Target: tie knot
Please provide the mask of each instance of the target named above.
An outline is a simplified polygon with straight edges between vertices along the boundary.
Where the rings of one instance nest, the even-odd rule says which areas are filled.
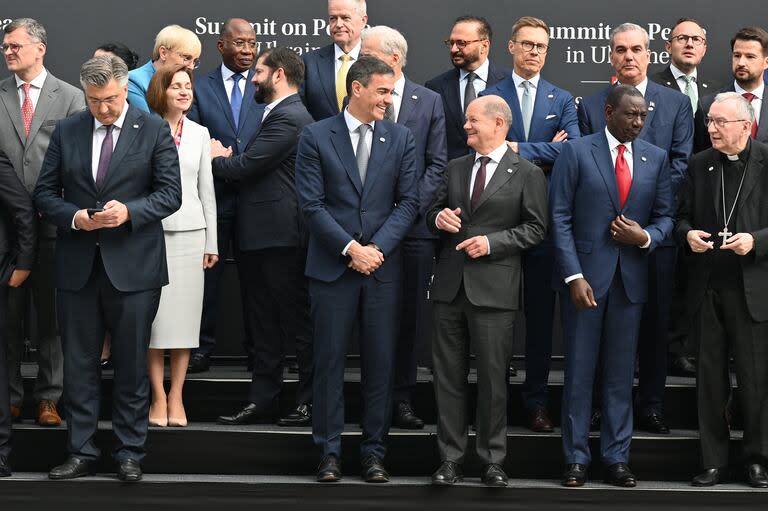
[[[527,91],[525,92],[529,92],[531,87],[532,87],[532,83],[530,81],[526,80],[522,82],[522,84],[523,88]]]
[[[238,73],[232,75],[232,79],[235,84],[237,84],[239,81],[240,80],[244,78],[242,74]]]
[[[31,85],[30,83],[23,83],[21,86],[22,90],[26,96],[29,92]]]
[[[368,124],[364,123],[359,126],[357,130],[359,133],[361,137],[366,135],[368,131],[372,127]]]
[[[477,76],[478,75],[474,72],[469,72],[466,77],[468,82],[474,81],[474,80]]]
[[[109,136],[111,134],[114,127],[114,125],[105,125],[104,127],[106,131],[107,136]]]
[[[349,62],[353,58],[348,54],[345,53],[338,58],[343,62]]]
[[[481,167],[486,167],[487,165],[491,160],[491,158],[487,156],[480,156],[482,157],[478,158]]]
[[[695,82],[696,80],[695,76],[691,75],[684,75],[680,77],[686,82],[686,83],[691,84]]]
[[[751,103],[756,97],[756,95],[752,93],[748,92],[746,92],[741,95]]]
[[[617,147],[619,157],[623,156],[624,153],[626,149],[626,146],[623,144],[619,144]]]

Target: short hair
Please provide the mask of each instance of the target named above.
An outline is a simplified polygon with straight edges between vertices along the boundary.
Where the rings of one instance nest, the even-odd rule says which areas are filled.
[[[169,50],[173,50],[177,48],[189,48],[197,53],[201,53],[201,42],[195,33],[190,30],[174,24],[175,25],[169,25],[160,30],[156,36],[152,56],[152,61],[157,61],[160,57],[160,46],[164,47]]]
[[[759,42],[762,48],[763,56],[768,55],[768,32],[761,28],[754,26],[744,27],[737,32],[731,40],[731,50],[733,50],[735,42],[738,40],[753,41]]]
[[[479,25],[478,32],[479,36],[484,39],[488,39],[490,43],[492,40],[492,29],[490,24],[487,19],[483,17],[471,15],[465,15],[459,17],[455,19],[453,26],[454,26],[460,23],[476,23]]]
[[[284,47],[274,48],[266,49],[259,53],[257,60],[264,58],[263,64],[273,70],[277,70],[279,67],[283,69],[288,84],[295,87],[299,87],[303,83],[305,74],[305,66],[303,60],[296,52]]]
[[[720,103],[728,101],[735,101],[737,105],[737,115],[742,118],[749,120],[750,122],[754,122],[755,116],[754,108],[750,102],[740,94],[736,92],[724,92],[716,95],[714,99],[713,103]]]
[[[222,40],[225,35],[230,31],[235,21],[248,21],[241,18],[234,18],[228,18],[224,23],[220,31],[219,36],[219,40]],[[253,26],[249,24],[253,31]]]
[[[508,127],[512,125],[513,117],[512,111],[506,101],[505,101],[499,96],[490,95],[485,97],[489,99],[484,102],[483,114],[486,116],[491,118],[500,117],[504,120],[506,126]]]
[[[81,66],[80,73],[80,82],[83,89],[90,86],[101,88],[107,85],[110,81],[115,80],[122,87],[128,84],[128,69],[126,64],[121,58],[111,55],[107,56],[94,57],[88,60]]]
[[[644,35],[645,41],[645,48],[649,49],[650,38],[648,32],[644,28],[639,25],[632,23],[627,22],[620,25],[616,27],[611,31],[610,38],[610,48],[613,52],[615,35],[621,33],[632,31],[640,31]]]
[[[670,38],[675,29],[681,24],[687,22],[693,23],[700,27],[706,34],[706,30],[702,24],[696,19],[688,17],[680,17],[675,23],[672,27],[670,31]]]
[[[511,37],[513,40],[519,30],[524,27],[540,28],[546,31],[548,38],[550,30],[548,26],[544,20],[535,17],[529,16],[523,16],[514,23],[512,27]]]
[[[381,47],[382,52],[388,55],[398,54],[401,58],[402,67],[406,67],[407,59],[408,45],[406,39],[400,32],[393,28],[384,25],[380,25],[364,29],[361,34],[361,40],[365,40],[368,37],[378,37]]]
[[[133,51],[125,45],[119,42],[108,42],[97,47],[97,50],[111,53],[122,59],[126,64],[129,70],[129,71],[135,69],[138,64],[139,58],[138,54]]]
[[[621,100],[626,96],[643,98],[642,93],[634,86],[623,84],[619,84],[610,89],[605,101],[605,106],[610,106],[614,109],[617,108]]]
[[[346,84],[347,95],[351,96],[353,82],[357,81],[367,88],[373,75],[394,75],[394,70],[387,64],[383,61],[375,57],[369,56],[362,56],[351,65],[347,73]]]
[[[352,4],[353,2],[355,4],[355,8],[358,12],[360,14],[364,16],[367,14],[367,9],[366,0],[352,0]],[[334,0],[328,0],[328,5],[332,1]]]
[[[42,24],[33,18],[17,18],[5,27],[4,33],[8,34],[20,28],[25,29],[29,36],[47,46],[47,34],[46,30]]]
[[[174,69],[159,71],[154,74],[147,88],[146,97],[147,103],[152,110],[160,116],[164,117],[168,111],[166,91],[170,86],[176,73],[180,72],[184,72],[189,76],[191,83],[193,80],[193,73],[185,66],[181,66]]]

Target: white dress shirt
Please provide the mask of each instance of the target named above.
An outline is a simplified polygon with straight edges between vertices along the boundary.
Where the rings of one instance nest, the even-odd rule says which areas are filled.
[[[517,92],[518,103],[522,110],[522,101],[525,90],[523,83],[526,79],[520,76],[513,71],[512,76],[515,86],[516,94]],[[538,88],[538,84],[540,79],[540,74],[538,74],[533,77],[527,80],[531,85],[531,91],[532,107],[535,107],[535,102],[536,92]]]
[[[36,110],[41,91],[48,74],[44,67],[39,75],[29,82],[30,84],[29,94],[33,107],[33,111]],[[24,93],[22,86],[25,82],[16,75],[15,77],[20,107],[23,106],[24,98]]]
[[[271,111],[281,102],[285,99],[295,94],[296,93],[293,93],[279,98],[266,106],[263,114],[262,121],[263,122],[264,120]]]
[[[241,97],[244,97],[246,82],[248,79],[248,71],[237,73],[229,69],[226,65],[222,64],[221,67],[221,73],[227,97],[229,101],[231,98],[232,92],[234,85],[234,81],[232,77],[236,74],[240,74],[244,77],[238,81],[238,87],[241,93]]]
[[[363,123],[349,113],[348,109],[344,109],[344,117],[348,130],[353,151],[356,155],[360,135],[358,131],[359,126]],[[375,128],[375,121],[368,123],[371,128],[367,132],[365,136],[365,143],[368,148],[369,156],[371,151],[373,136],[373,132]],[[342,255],[346,256],[349,248],[352,243],[356,241],[352,238],[342,251]]]
[[[334,45],[334,49],[335,59],[334,58],[335,70],[334,77],[337,76],[343,62],[342,62],[341,58],[345,53],[338,45]],[[348,67],[352,65],[359,58],[359,54],[361,49],[361,42],[357,42],[359,43],[349,51],[348,55],[352,57],[348,64]]]
[[[476,76],[473,82],[475,91],[478,96],[487,86],[489,70],[489,61],[487,58],[484,63],[474,71]],[[465,89],[467,84],[467,77],[469,72],[463,69],[460,69],[459,89],[460,103],[463,110]]]
[[[402,103],[404,91],[405,80],[405,76],[401,74],[401,77],[395,82],[394,89],[392,94],[393,110],[394,117],[392,122],[396,122],[399,117],[399,113]]]
[[[697,68],[694,68],[693,72],[689,75],[687,75],[676,67],[674,64],[670,63],[670,70],[675,80],[675,82],[682,93],[685,94],[686,82],[683,78],[689,76],[694,77],[692,86],[698,83],[697,75]]]
[[[734,88],[737,93],[742,94],[746,92],[750,92],[756,96],[752,101],[751,104],[753,108],[755,117],[755,121],[759,123],[763,98],[765,89],[765,84],[762,80],[759,86],[755,89],[751,91],[747,91],[739,86],[735,81],[734,84]]]

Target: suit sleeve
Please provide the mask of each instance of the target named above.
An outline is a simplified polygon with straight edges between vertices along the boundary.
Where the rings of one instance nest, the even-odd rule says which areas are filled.
[[[133,79],[129,74],[128,89],[128,95],[127,99],[130,105],[139,109],[150,114],[150,109],[146,99],[146,91],[141,88]]]
[[[651,243],[648,248],[648,252],[653,250],[667,237],[671,234],[674,226],[674,222],[673,217],[674,213],[672,188],[669,167],[669,161],[665,155],[661,169],[657,176],[656,191],[648,225],[643,228],[647,231],[651,238]]]
[[[595,131],[590,118],[590,113],[584,98],[578,103],[577,108],[578,125],[581,136],[586,136],[594,133]]]
[[[684,250],[691,251],[687,241],[687,233],[694,228],[693,212],[696,210],[695,197],[695,173],[690,170],[694,168],[696,158],[694,156],[690,162],[689,169],[681,186],[678,196],[678,203],[676,216],[677,220],[674,231],[675,238],[678,244],[682,246]]]
[[[418,184],[419,213],[424,216],[429,208],[438,187],[440,186],[447,161],[447,143],[444,108],[440,97],[435,97],[432,110],[430,126],[426,147],[425,162],[425,171]]]
[[[671,183],[672,189],[672,196],[675,197],[685,177],[686,170],[688,166],[688,161],[693,151],[694,118],[690,102],[687,97],[683,95],[679,95],[678,109],[675,115],[673,133],[669,154]]]
[[[580,168],[577,156],[571,144],[565,144],[560,156],[556,161],[551,174],[550,191],[550,223],[556,263],[561,276],[565,277],[583,273],[577,253],[573,233],[573,204],[579,179]]]
[[[63,184],[61,179],[62,165],[61,140],[61,122],[59,122],[54,130],[49,143],[33,195],[35,204],[39,212],[49,221],[61,229],[70,229],[74,216],[80,208],[74,204],[67,201],[62,197],[62,190]]]
[[[441,235],[445,232],[437,228],[436,223],[437,216],[444,208],[449,207],[448,200],[448,193],[451,165],[449,164],[443,173],[441,182],[437,189],[434,199],[429,209],[425,215],[426,225],[429,231],[437,235]]]
[[[210,136],[208,130],[203,127],[200,143],[202,148],[199,165],[198,182],[198,194],[201,202],[206,225],[206,239],[204,253],[209,254],[218,254],[217,215],[217,209],[211,164],[210,149],[211,151]]]
[[[37,216],[32,200],[24,185],[20,181],[6,155],[0,150],[0,201],[5,210],[9,213],[15,228],[16,269],[31,270],[34,263],[37,238],[37,230],[36,226]]]
[[[549,141],[545,142],[518,142],[519,155],[528,160],[537,160],[547,165],[552,165],[561,151],[564,142],[556,142]],[[571,94],[566,94],[561,103],[559,121],[556,131],[565,130],[568,136],[568,140],[574,140],[581,136],[575,101]]]
[[[67,113],[67,117],[82,111],[86,108],[84,97],[84,93],[77,88],[72,97],[72,99],[68,108]]]

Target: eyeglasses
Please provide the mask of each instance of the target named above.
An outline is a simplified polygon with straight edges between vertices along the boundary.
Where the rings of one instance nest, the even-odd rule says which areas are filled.
[[[724,128],[728,123],[739,122],[743,122],[748,120],[746,119],[727,120],[722,118],[713,118],[707,117],[705,121],[707,126],[710,126],[713,122],[715,126],[720,129]]]
[[[693,36],[685,35],[681,34],[681,35],[674,36],[670,38],[670,41],[675,41],[684,45],[687,45],[689,40],[690,40],[693,46],[703,46],[706,42],[706,38],[699,36]]]
[[[5,53],[9,50],[13,53],[18,53],[22,47],[30,45],[39,44],[38,42],[32,42],[30,43],[11,43],[7,44],[5,43],[0,46],[2,48],[2,52]]]
[[[255,41],[248,41],[240,39],[235,40],[225,39],[227,41],[238,50],[241,50],[247,46],[250,50],[255,50],[256,46],[257,46]]]
[[[455,45],[460,50],[465,48],[469,44],[486,40],[487,39],[465,40],[457,40],[447,39],[442,42],[449,48],[449,49]]]
[[[103,99],[88,97],[86,99],[87,103],[92,106],[99,108],[102,104],[109,106],[107,107],[113,106],[117,104],[121,98],[117,96],[111,96],[107,98]]]
[[[546,54],[548,48],[548,44],[539,43],[535,43],[531,41],[517,41],[513,40],[512,42],[520,45],[525,52],[531,52],[535,48],[539,54]]]
[[[200,64],[200,59],[195,58],[191,55],[182,53],[174,50],[173,54],[174,53],[180,57],[185,65],[188,65],[189,63],[193,63],[193,68],[195,69],[199,68]]]

